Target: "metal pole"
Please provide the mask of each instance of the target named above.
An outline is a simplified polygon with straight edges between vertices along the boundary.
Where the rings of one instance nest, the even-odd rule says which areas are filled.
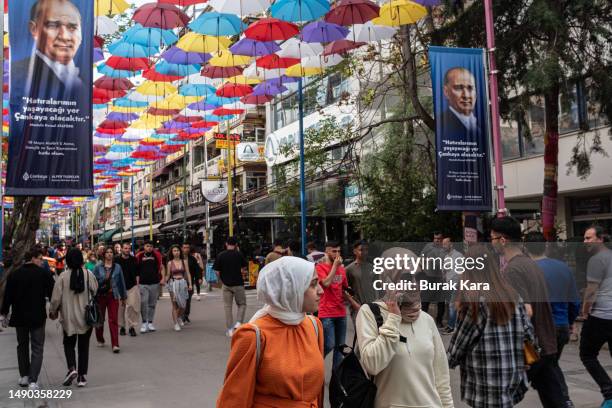
[[[187,242],[187,232],[186,228],[187,224],[187,175],[186,171],[187,169],[187,144],[184,148],[183,165],[183,242]]]
[[[131,191],[131,200],[130,204],[131,210],[130,208],[131,214],[131,245],[132,251],[136,252],[135,251],[135,247],[134,228],[134,178],[132,175],[130,178],[131,183],[130,187]]]
[[[205,203],[205,226],[206,230],[204,234],[206,238],[205,246],[206,244],[206,255],[207,263],[210,258],[211,254],[210,237],[209,235],[210,231],[210,224],[209,203],[204,197]],[[204,143],[204,153],[205,169],[204,167],[205,179],[209,178],[208,177],[208,157],[207,150],[208,142],[205,138]]]
[[[124,210],[123,191],[123,177],[121,178],[120,187],[120,218],[119,216],[120,222],[120,242],[124,241],[123,240],[123,214]]]
[[[228,180],[228,204],[229,226],[229,236],[232,237],[233,235],[233,184],[231,168],[231,162],[230,139],[230,129],[229,120],[226,120],[226,124],[227,154],[227,159],[228,165],[226,168]]]
[[[502,153],[499,111],[497,72],[494,55],[495,47],[492,0],[484,0],[487,44],[487,49],[489,60],[489,73],[490,91],[493,144],[496,182],[495,189],[497,193],[498,209],[498,216],[503,216],[506,212],[504,190]]]
[[[3,164],[3,147],[2,143],[4,136],[2,123],[0,123],[0,263],[3,262],[3,246],[4,224],[4,200],[2,180]],[[4,93],[3,88],[4,83],[3,79],[4,75],[4,46],[5,48],[4,39],[4,14],[0,20],[0,35],[2,38],[0,39],[2,46],[0,50],[0,79],[0,87]],[[4,268],[0,268],[0,276],[2,275],[1,271]]]
[[[149,239],[152,243],[153,239],[153,168],[151,165],[150,172],[150,178],[149,205]]]
[[[303,118],[304,114],[303,109],[303,89],[302,78],[300,77],[298,82],[299,104],[298,106],[299,110],[299,127],[300,149],[300,195],[301,217],[301,251],[303,256],[306,256],[306,213],[307,209],[306,204],[305,181],[305,169],[304,146],[304,139]]]

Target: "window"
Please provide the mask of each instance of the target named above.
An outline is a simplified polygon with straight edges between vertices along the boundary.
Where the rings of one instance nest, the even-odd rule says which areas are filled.
[[[521,152],[519,144],[519,136],[518,125],[516,121],[512,120],[508,121],[504,120],[501,120],[500,125],[501,136],[502,152],[504,160],[510,159],[517,158],[521,156]]]
[[[525,115],[525,126],[521,128],[521,136],[524,149],[524,155],[527,156],[543,154],[544,150],[545,118],[544,97],[542,96],[532,96],[530,99],[530,105]]]
[[[194,146],[193,151],[193,167],[197,167],[204,163],[204,146],[200,145],[198,146]]]
[[[264,143],[265,141],[266,131],[265,133],[265,128],[255,128],[255,141],[259,143]]]
[[[586,85],[585,98],[586,112],[588,128],[592,129],[595,128],[608,125],[608,120],[606,116],[601,109],[602,108],[600,103],[596,101],[595,94],[596,96],[596,89],[587,81]]]
[[[559,100],[559,116],[558,120],[559,126],[559,134],[569,133],[580,129],[579,101],[577,93],[577,87],[575,83],[570,86],[568,91],[561,94]]]

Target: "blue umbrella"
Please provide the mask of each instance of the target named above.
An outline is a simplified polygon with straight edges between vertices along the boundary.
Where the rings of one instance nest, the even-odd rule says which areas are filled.
[[[187,65],[188,64],[204,64],[211,58],[211,54],[205,53],[187,52],[175,46],[173,46],[167,50],[162,53],[161,58],[165,60],[170,63]]]
[[[173,64],[166,61],[162,59],[155,67],[156,72],[164,75],[181,76],[186,76],[201,72],[200,71],[200,66],[195,64],[191,65]]]
[[[144,102],[136,101],[123,97],[124,98],[119,98],[114,100],[113,103],[114,106],[122,107],[135,108],[143,108],[148,106],[149,104],[148,102]]]
[[[304,41],[310,43],[327,43],[338,40],[343,39],[348,35],[349,31],[347,28],[339,25],[322,21],[317,21],[308,24],[303,27],[300,38]]]
[[[103,63],[97,66],[97,70],[102,74],[114,78],[128,78],[133,77],[139,75],[142,71],[135,71],[119,70],[106,65],[106,63]]]
[[[154,46],[170,45],[175,43],[178,41],[178,37],[174,34],[172,30],[166,30],[158,28],[144,27],[139,24],[135,24],[123,34],[122,39],[126,42],[132,44],[138,44],[149,47]]]
[[[94,110],[97,109],[106,109],[108,107],[107,104],[93,104],[93,108]]]
[[[186,84],[181,86],[179,90],[179,94],[185,96],[199,96],[206,97],[204,96],[214,95],[217,89],[211,85],[203,84]]]
[[[270,41],[264,42],[251,39],[245,37],[232,45],[229,49],[231,53],[235,55],[250,56],[262,56],[271,54],[281,50],[281,47],[274,41]]]
[[[239,17],[233,14],[220,13],[216,12],[208,12],[202,14],[195,20],[189,24],[189,28],[200,34],[215,36],[231,36],[239,34],[246,26],[240,19]]]
[[[271,6],[270,11],[272,16],[278,19],[291,22],[298,22],[315,20],[326,14],[330,9],[329,1],[325,0],[278,0]]]
[[[108,49],[111,54],[117,56],[127,58],[147,58],[152,56],[159,52],[159,49],[156,47],[144,46],[136,43],[132,44],[124,41],[118,41],[113,43],[109,44]]]
[[[169,140],[165,142],[165,144],[170,145],[184,145],[188,143],[188,141],[176,140]]]
[[[129,166],[135,163],[138,160],[133,158],[128,157],[122,159],[116,160],[112,163],[112,167],[118,168],[121,167]]]

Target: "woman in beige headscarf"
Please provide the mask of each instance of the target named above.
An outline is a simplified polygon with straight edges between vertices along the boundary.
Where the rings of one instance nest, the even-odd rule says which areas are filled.
[[[378,388],[374,408],[412,407],[450,408],[454,407],[451,393],[448,363],[443,343],[433,318],[426,313],[421,313],[420,293],[416,289],[398,292],[386,290],[375,304],[379,307],[383,322],[379,328],[374,313],[368,305],[362,305],[356,319],[356,331],[358,342],[358,351],[362,365],[369,375],[375,376],[374,381]],[[381,280],[385,283],[396,283],[402,280],[412,280],[416,271],[393,268],[382,273]],[[382,253],[382,258],[394,258],[398,255],[416,258],[414,252],[401,248],[392,248]]]

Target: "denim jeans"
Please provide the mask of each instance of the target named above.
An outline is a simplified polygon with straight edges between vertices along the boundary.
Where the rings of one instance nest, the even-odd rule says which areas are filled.
[[[339,346],[345,343],[346,329],[346,317],[332,317],[330,318],[322,318],[320,319],[322,323],[324,331],[324,355],[326,356],[330,351],[334,350],[333,359],[333,369],[335,369],[342,359],[343,356],[339,348]]]
[[[448,323],[447,326],[452,329],[454,329],[456,324],[457,316],[457,311],[455,307],[455,304],[453,299],[449,302],[448,311],[449,315],[448,319]]]

